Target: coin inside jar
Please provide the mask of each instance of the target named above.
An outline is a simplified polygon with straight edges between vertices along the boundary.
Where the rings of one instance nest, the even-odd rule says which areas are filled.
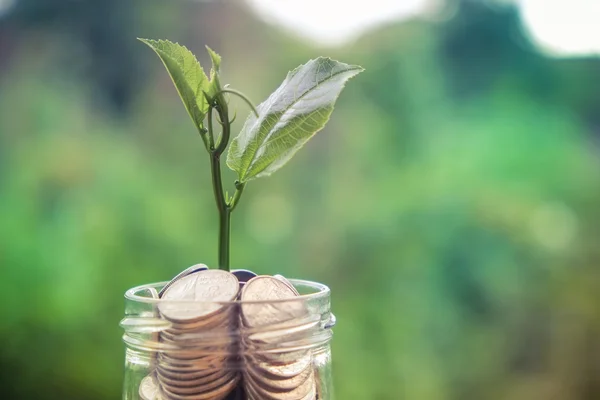
[[[164,318],[176,322],[185,323],[200,320],[218,312],[224,306],[219,303],[233,301],[237,296],[239,289],[239,284],[236,277],[228,272],[220,270],[203,270],[198,272],[185,276],[174,282],[165,291],[162,296],[162,300],[168,300],[158,304],[158,308]]]
[[[237,372],[227,368],[228,361],[235,346],[235,339],[229,333],[237,328],[237,307],[234,302],[239,294],[239,281],[233,274],[220,270],[199,270],[199,271],[183,275],[172,281],[163,293],[158,307],[161,317],[171,322],[170,326],[159,334],[164,350],[157,355],[156,379],[165,400],[217,400],[223,398],[235,385],[238,379]]]
[[[139,388],[139,395],[142,400],[163,400],[163,398],[160,394],[160,390],[155,378],[156,377],[152,374],[142,379]]]
[[[206,265],[202,264],[197,264],[188,268],[177,275],[169,282],[163,287],[159,293],[158,293],[161,298],[164,293],[173,283],[177,281],[183,277],[203,270],[207,270],[208,268]]]
[[[279,300],[290,300],[295,298],[299,295],[287,284],[276,278],[268,276],[257,276],[246,283],[241,292],[242,312],[243,322],[245,326],[252,328],[268,326],[286,321],[293,321],[298,318],[303,317],[307,312],[306,308],[302,301],[291,301],[279,302]]]
[[[244,331],[243,339],[245,364],[244,373],[244,387],[251,398],[257,400],[315,400],[317,396],[317,389],[310,350],[302,348],[302,341],[319,322],[318,318],[308,318],[308,310],[293,285],[283,277],[258,276],[247,282],[242,289],[240,297],[241,301],[241,326]],[[295,341],[299,343],[296,348],[291,344]]]

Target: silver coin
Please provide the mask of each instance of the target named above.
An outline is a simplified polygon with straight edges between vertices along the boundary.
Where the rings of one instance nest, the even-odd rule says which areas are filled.
[[[237,376],[232,372],[223,374],[215,379],[199,385],[183,385],[181,381],[165,380],[161,380],[161,384],[163,389],[174,394],[183,395],[191,395],[209,392],[219,388]]]
[[[223,310],[218,316],[190,322],[189,324],[177,323],[173,322],[165,329],[160,332],[165,333],[170,333],[176,335],[182,335],[192,333],[200,334],[204,333],[207,341],[209,341],[232,327],[237,322],[233,320],[233,313],[229,311]]]
[[[310,351],[304,348],[303,341],[312,330],[319,325],[321,319],[308,317],[308,311],[301,297],[294,301],[299,295],[297,291],[289,281],[281,276],[276,277],[260,276],[249,281],[242,289],[240,297],[242,314],[243,342],[246,364],[244,375],[245,388],[252,399],[269,400],[313,400],[316,396],[316,388]],[[297,350],[290,344],[295,341],[300,341]],[[285,349],[280,345],[285,342]]]
[[[202,264],[196,264],[186,269],[177,275],[161,289],[162,290],[158,293],[161,298],[164,293],[172,284],[178,280],[183,277],[200,271],[207,270],[208,268],[206,265]]]
[[[172,370],[175,368],[181,368],[187,370],[194,370],[199,371],[200,369],[209,370],[223,367],[227,362],[227,357],[225,356],[202,355],[191,358],[192,356],[184,358],[176,358],[164,355],[160,357],[160,368],[169,368]]]
[[[188,361],[195,361],[199,362],[214,359],[220,359],[228,356],[230,352],[228,348],[224,347],[216,348],[199,347],[174,351],[166,351],[161,355],[161,359],[167,360],[178,361],[181,363]]]
[[[157,369],[161,370],[161,372],[173,373],[174,374],[180,373],[191,374],[193,373],[199,375],[204,374],[208,374],[222,370],[226,361],[216,362],[212,365],[205,366],[205,365],[200,366],[188,363],[175,364],[168,361],[170,360],[165,360],[157,365]]]
[[[162,316],[171,321],[179,321],[183,322],[203,318],[217,312],[223,307],[219,302],[230,302],[236,299],[239,289],[239,284],[236,277],[232,274],[226,271],[220,270],[204,270],[183,277],[174,282],[171,286],[166,289],[162,297],[163,300],[172,300],[172,302],[167,301],[159,303],[158,307]]]
[[[164,392],[169,400],[220,400],[222,399],[233,390],[238,383],[239,379],[235,374],[228,382],[226,382],[212,390],[206,392],[202,392],[191,394],[182,395],[173,393],[167,389],[163,389]]]
[[[250,364],[250,367],[258,371],[262,375],[267,377],[283,379],[292,378],[303,373],[305,371],[312,367],[312,358],[309,353],[301,357],[297,357],[292,361],[285,363],[277,363],[258,358],[255,356],[251,356],[247,358],[247,364]]]
[[[155,378],[154,375],[151,374],[142,379],[139,388],[139,394],[142,400],[161,400],[163,399],[160,394],[160,390]]]
[[[285,342],[291,347],[291,342],[298,342],[305,341],[312,331],[319,328],[321,321],[318,315],[311,316],[306,313],[305,317],[301,317],[279,323],[269,325],[267,329],[261,328],[248,328],[244,329],[244,339],[250,342],[266,344],[273,344]],[[302,345],[302,343],[297,343],[297,345]]]
[[[236,376],[226,367],[232,351],[233,339],[230,334],[231,327],[237,324],[233,318],[236,314],[237,306],[218,303],[236,300],[239,289],[239,284],[236,277],[228,272],[217,270],[205,270],[184,276],[172,284],[164,293],[159,308],[162,317],[172,322],[170,327],[161,332],[160,339],[165,348],[157,357],[157,379],[165,398],[169,400],[184,399],[188,400],[199,399],[218,400],[226,395],[223,391]]]
[[[162,342],[166,344],[165,349],[165,353],[174,354],[178,352],[187,353],[195,351],[202,351],[208,354],[214,354],[228,352],[235,343],[234,339],[226,334],[222,335],[219,339],[215,339],[207,343],[203,338],[203,333],[193,334],[189,334],[170,336],[168,336],[163,332]],[[167,347],[171,345],[170,349]]]
[[[311,369],[310,373],[307,379],[292,389],[283,391],[275,390],[275,391],[260,385],[260,382],[255,381],[246,374],[245,377],[245,387],[248,392],[253,392],[259,398],[263,400],[300,400],[309,399],[313,400],[316,396],[316,383],[314,378],[314,374]]]
[[[222,306],[218,313],[194,320],[190,320],[183,322],[172,322],[168,329],[173,332],[196,331],[205,331],[224,326],[229,326],[233,323],[232,318],[235,310],[230,305],[222,305]]]
[[[205,379],[210,380],[223,374],[223,372],[221,369],[217,370],[196,370],[184,372],[175,372],[167,370],[163,368],[157,368],[157,374],[161,379],[165,378],[173,380],[182,381],[192,381],[200,379]]]
[[[293,290],[296,294],[296,295],[300,295],[298,291],[288,279],[283,276],[279,274],[277,274],[273,276],[273,277],[283,282],[284,283]]]
[[[298,374],[291,376],[283,377],[282,374],[289,374],[289,370],[285,370],[286,365],[279,366],[272,365],[270,369],[271,372],[275,372],[275,374],[265,374],[253,367],[250,363],[245,370],[247,374],[248,379],[251,379],[259,385],[274,392],[291,391],[301,385],[310,377],[314,377],[312,374],[312,366],[306,368]],[[282,370],[277,372],[277,366]]]
[[[157,290],[153,287],[149,287],[148,290],[151,296],[151,298],[155,299],[159,299],[160,297],[160,296]]]
[[[243,321],[244,325],[251,328],[264,327],[302,317],[308,313],[303,300],[293,301],[298,295],[285,283],[276,278],[269,276],[257,276],[246,283],[241,292],[241,305]],[[278,301],[280,300],[290,300],[288,301]]]

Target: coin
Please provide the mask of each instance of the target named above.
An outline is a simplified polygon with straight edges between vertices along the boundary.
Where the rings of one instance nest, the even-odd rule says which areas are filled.
[[[316,315],[312,316],[306,314],[304,317],[300,317],[295,319],[269,325],[267,329],[262,328],[250,329],[246,329],[245,334],[246,338],[254,342],[259,341],[262,343],[279,342],[284,341],[289,342],[295,340],[300,340],[306,338],[310,330],[318,329],[321,322],[320,320],[320,316]]]
[[[312,362],[311,357],[303,356],[305,357],[299,357],[290,362],[282,364],[278,364],[254,358],[250,364],[252,364],[251,368],[259,371],[261,375],[269,377],[275,377],[281,379],[292,378],[312,367]]]
[[[170,326],[164,331],[166,331],[176,334],[183,334],[193,332],[200,334],[201,333],[206,333],[206,336],[215,336],[214,332],[218,330],[224,330],[232,324],[237,322],[234,319],[234,310],[224,306],[219,309],[219,312],[205,318],[195,320],[171,322]]]
[[[183,381],[191,381],[203,378],[209,380],[213,379],[218,376],[223,372],[220,370],[213,370],[215,371],[207,370],[196,370],[185,372],[176,372],[170,371],[160,368],[157,369],[157,374],[164,378]]]
[[[313,372],[311,368],[309,377],[304,381],[290,390],[273,390],[263,385],[259,385],[256,380],[250,379],[245,379],[247,391],[256,394],[257,399],[266,400],[302,400],[307,399],[314,400],[316,396],[316,385]]]
[[[297,301],[292,300],[298,296],[287,284],[276,278],[268,276],[257,276],[246,283],[241,292],[242,309],[243,323],[248,327],[263,327],[278,323],[285,321],[290,321],[303,316],[307,311],[304,304],[301,300]],[[288,298],[290,301],[279,302],[278,300],[287,300]]]
[[[159,299],[160,297],[160,296],[157,290],[153,287],[149,287],[148,290],[151,296],[151,298],[155,299]]]
[[[200,391],[196,393],[182,395],[173,393],[168,390],[163,389],[164,392],[169,400],[220,400],[224,398],[227,394],[235,388],[239,380],[238,376],[234,376],[233,378],[214,389],[209,391],[202,392]]]
[[[162,343],[171,344],[176,349],[188,352],[194,348],[200,348],[206,351],[214,351],[227,348],[234,342],[234,338],[228,334],[230,332],[222,332],[222,335],[216,336],[210,336],[206,339],[206,334],[201,332],[195,333],[173,333],[169,331],[161,332]]]
[[[319,326],[321,319],[317,316],[310,318],[304,299],[298,297],[298,292],[288,280],[281,276],[259,276],[248,281],[242,289],[240,296],[241,302],[241,323],[243,331],[243,339],[245,367],[244,372],[244,386],[251,400],[316,400],[316,383],[312,364],[312,354],[306,347],[306,338],[310,336],[310,332]]]
[[[235,347],[235,339],[230,333],[237,329],[238,306],[232,302],[237,299],[240,285],[237,277],[227,271],[202,269],[181,274],[169,283],[162,294],[158,307],[161,317],[170,321],[170,325],[160,333],[160,340],[164,350],[157,355],[156,378],[165,400],[219,400],[225,396],[229,387],[237,383],[237,372],[226,367]]]
[[[268,375],[256,368],[251,364],[245,369],[248,375],[254,382],[258,382],[266,388],[275,392],[290,391],[304,383],[312,375],[312,365],[309,364],[305,369],[294,375],[290,374],[291,371],[286,364],[278,366],[276,365],[270,365]],[[310,357],[304,357],[308,359],[310,363]]]
[[[142,400],[162,400],[159,387],[153,375],[149,375],[142,379],[139,388],[139,394]]]
[[[161,384],[164,389],[172,393],[180,395],[192,395],[205,392],[209,392],[219,388],[236,377],[235,373],[225,373],[213,380],[205,381],[200,384],[194,384],[199,380],[188,382],[166,379],[161,379]]]
[[[279,274],[277,274],[273,276],[273,277],[281,281],[286,284],[286,285],[292,289],[296,295],[299,295],[299,293],[297,290],[289,280],[283,276]]]
[[[158,364],[157,369],[163,372],[174,373],[181,373],[190,374],[195,373],[200,374],[204,373],[209,374],[223,369],[224,364],[225,360],[216,360],[213,364],[205,365],[199,365],[192,363],[182,363],[178,364],[172,362],[168,359],[163,358],[162,362]]]
[[[207,265],[201,264],[197,264],[188,268],[180,273],[176,276],[168,283],[163,287],[159,293],[158,293],[161,298],[164,293],[173,283],[177,281],[181,278],[190,274],[208,269]]]
[[[229,302],[234,300],[237,296],[239,289],[237,278],[229,272],[220,270],[204,270],[183,277],[171,284],[164,292],[162,296],[162,300],[172,300],[173,302],[164,302],[159,303],[158,307],[163,317],[172,321],[183,321],[183,322],[206,317],[218,311],[222,306],[219,302]]]

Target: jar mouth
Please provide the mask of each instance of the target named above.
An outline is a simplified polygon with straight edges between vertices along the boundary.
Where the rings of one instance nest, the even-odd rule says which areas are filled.
[[[167,300],[158,298],[158,293],[168,282],[152,283],[131,288],[125,293],[126,303],[126,315],[120,325],[125,331],[123,338],[129,348],[137,350],[171,354],[176,360],[189,354],[216,357],[227,355],[263,355],[303,351],[317,347],[331,339],[335,318],[330,311],[330,290],[325,284],[304,280],[291,279],[290,282],[300,294],[294,297],[283,299],[242,301],[237,300],[223,302],[215,301]]]
[[[158,292],[170,281],[164,281],[137,286],[130,289],[125,292],[125,299],[135,302],[149,304],[169,303],[178,304],[194,304],[198,305],[202,304],[223,305],[223,306],[237,304],[251,304],[260,305],[293,303],[305,301],[317,301],[329,297],[330,293],[330,288],[326,285],[316,282],[306,280],[294,279],[288,279],[292,284],[300,293],[300,295],[292,298],[283,299],[242,301],[236,300],[227,302],[219,301],[201,301],[179,300],[167,300],[156,298],[151,295],[152,291]]]

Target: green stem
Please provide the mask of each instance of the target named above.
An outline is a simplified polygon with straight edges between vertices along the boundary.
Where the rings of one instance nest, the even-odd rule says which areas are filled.
[[[211,104],[209,107],[207,115],[207,144],[210,152],[214,151],[214,142],[213,125],[212,114],[214,106]]]
[[[225,212],[220,214],[219,223],[219,269],[230,271],[230,215],[230,211],[228,208]]]
[[[216,109],[219,115],[220,120],[222,125],[222,132],[215,149],[215,153],[220,156],[224,151],[228,144],[230,136],[230,128],[231,126],[228,114],[228,107],[224,98],[221,93],[214,98],[217,103]]]
[[[211,170],[214,194],[217,207],[219,214],[218,261],[219,269],[229,270],[229,248],[230,226],[230,209],[225,198],[221,175],[220,160],[220,155],[213,151],[211,154]]]
[[[223,88],[216,94],[218,95],[222,93],[228,93],[236,95],[246,102],[246,104],[250,107],[252,111],[256,116],[256,117],[260,117],[259,116],[258,112],[250,99],[245,95],[243,93],[233,89],[227,88]]]
[[[205,94],[210,105],[208,113],[206,141],[210,150],[211,170],[214,194],[217,207],[219,214],[218,261],[219,269],[229,271],[230,267],[230,229],[231,223],[230,219],[231,213],[237,205],[244,189],[245,183],[235,182],[236,191],[231,199],[227,199],[223,187],[221,173],[220,158],[227,146],[230,138],[231,122],[229,119],[228,106],[223,94],[228,93],[236,94],[245,100],[251,107],[256,114],[256,110],[252,104],[245,95],[231,89],[221,89],[211,99]],[[217,111],[222,128],[221,134],[215,147],[212,114],[213,110]],[[216,82],[217,88],[219,85],[218,80]]]
[[[220,158],[228,144],[230,133],[230,124],[228,114],[228,107],[221,93],[214,97],[208,113],[208,139],[212,150],[210,154],[211,164],[211,170],[214,194],[217,207],[219,214],[218,258],[219,269],[230,271],[230,217],[233,207],[241,195],[240,187],[236,183],[236,191],[230,205],[225,197],[225,192],[223,187],[221,171]],[[212,112],[214,108],[217,111],[222,124],[222,131],[216,147],[214,147],[214,136],[212,120]]]

